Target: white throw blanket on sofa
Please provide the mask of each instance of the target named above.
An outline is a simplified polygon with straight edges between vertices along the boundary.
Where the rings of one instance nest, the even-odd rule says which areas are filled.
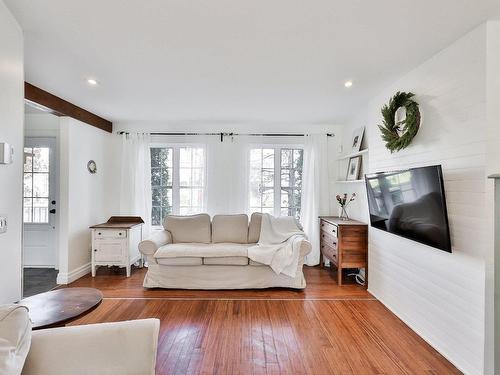
[[[283,274],[291,277],[295,277],[298,265],[301,241],[305,235],[294,217],[283,216],[276,218],[268,214],[263,214],[259,243],[255,246],[248,248],[248,258],[256,262],[262,263],[270,266],[276,274]]]

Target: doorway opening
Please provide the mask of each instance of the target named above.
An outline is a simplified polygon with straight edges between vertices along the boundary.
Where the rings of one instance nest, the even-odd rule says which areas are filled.
[[[59,130],[59,117],[26,104],[25,109],[25,124],[23,186],[23,298],[51,290],[56,287],[59,260],[58,251],[58,214],[57,205],[59,198],[59,166],[58,148]]]

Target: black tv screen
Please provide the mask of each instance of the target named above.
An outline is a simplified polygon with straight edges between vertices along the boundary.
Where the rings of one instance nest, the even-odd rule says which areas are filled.
[[[451,253],[451,245],[441,165],[424,167],[366,175],[366,182],[371,226]]]

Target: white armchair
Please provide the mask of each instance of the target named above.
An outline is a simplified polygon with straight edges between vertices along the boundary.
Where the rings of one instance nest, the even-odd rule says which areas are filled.
[[[90,374],[109,375],[155,375],[155,369],[158,337],[160,324],[158,319],[144,319],[139,320],[64,327],[40,330],[31,332],[31,325],[23,332],[16,334],[2,335],[2,326],[0,322],[0,346],[7,345],[7,350],[2,351],[7,358],[18,359],[11,355],[18,352],[20,347],[29,347],[29,351],[25,360],[21,375],[86,375]],[[27,309],[16,309],[17,314],[11,314],[3,321],[4,327],[19,327],[20,332],[26,325],[23,321],[29,321]],[[4,373],[13,374],[12,367]],[[31,347],[29,343],[29,334],[31,334]],[[12,328],[3,330],[12,332]],[[0,374],[4,374],[0,365]]]

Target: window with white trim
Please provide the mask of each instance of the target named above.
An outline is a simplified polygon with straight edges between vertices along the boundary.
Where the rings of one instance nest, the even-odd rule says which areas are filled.
[[[260,212],[267,213],[277,216],[294,216],[300,219],[300,213],[302,186],[303,150],[296,146],[275,146],[273,147],[263,146],[251,148],[249,158],[249,206],[250,212]]]
[[[167,146],[151,146],[151,173],[152,195],[152,225],[157,227],[161,225],[166,215],[171,214],[177,214],[184,215],[200,213],[204,211],[205,180],[205,151],[203,147],[193,146],[165,145]]]

